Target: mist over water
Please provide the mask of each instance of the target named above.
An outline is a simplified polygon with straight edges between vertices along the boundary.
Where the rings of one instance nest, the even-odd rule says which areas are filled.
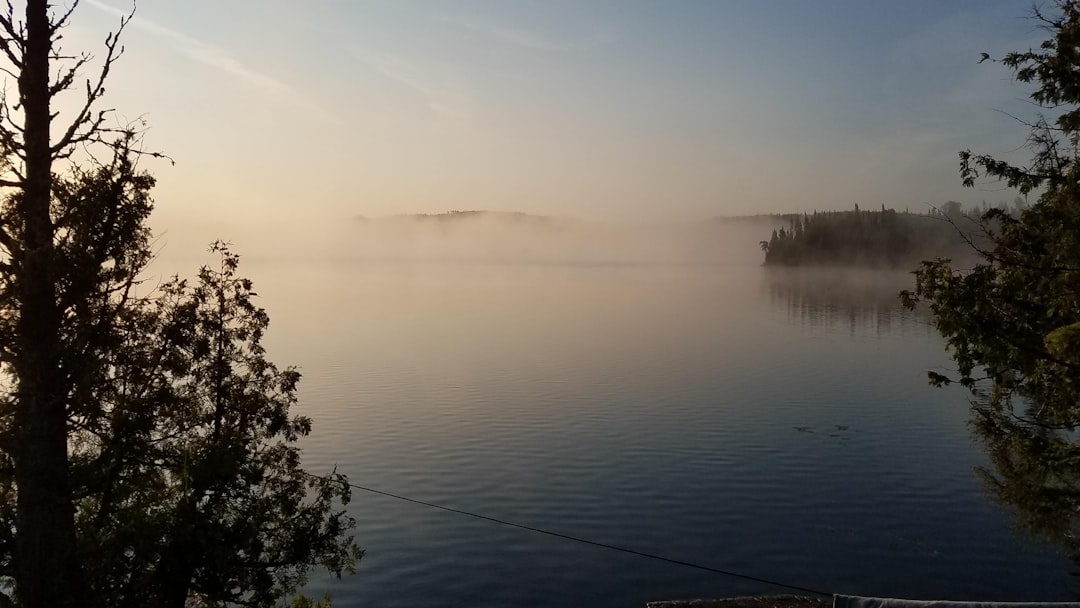
[[[163,258],[187,262],[200,260],[207,243],[219,238],[228,239],[244,258],[267,260],[338,260],[457,263],[596,264],[755,265],[762,260],[759,244],[779,222],[774,217],[726,218],[674,223],[630,223],[591,221],[569,218],[490,212],[459,212],[446,214],[294,220],[269,220],[257,218],[241,223],[173,224],[160,238]]]
[[[989,502],[972,469],[986,461],[968,432],[965,392],[928,387],[925,372],[949,364],[940,339],[921,313],[902,310],[895,294],[911,280],[905,272],[763,269],[758,243],[773,227],[763,220],[727,220],[663,226],[609,225],[496,214],[469,218],[392,218],[342,221],[320,239],[308,233],[244,235],[241,271],[251,277],[273,321],[266,340],[272,361],[301,366],[301,412],[314,418],[314,433],[304,443],[306,467],[317,473],[337,466],[353,483],[550,530],[828,591],[884,596],[1010,600],[1064,600],[1076,596],[1066,559],[1012,531],[1008,514]],[[341,581],[313,580],[312,590],[330,589],[336,605],[639,606],[651,600],[786,592],[782,589],[588,547],[357,491],[348,509],[358,521],[357,538],[368,552],[356,576]],[[321,256],[292,256],[299,238]]]

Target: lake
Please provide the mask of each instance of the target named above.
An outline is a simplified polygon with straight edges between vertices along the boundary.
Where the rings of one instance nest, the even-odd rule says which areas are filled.
[[[942,342],[924,315],[899,309],[894,295],[909,277],[899,272],[778,272],[752,265],[505,263],[337,260],[302,262],[244,261],[273,320],[266,344],[275,363],[299,365],[303,373],[299,411],[314,418],[314,434],[304,442],[306,466],[318,474],[336,465],[355,484],[604,543],[828,592],[920,598],[996,600],[1071,600],[1078,595],[1074,567],[1051,547],[1012,531],[1010,514],[990,501],[973,469],[987,462],[968,428],[967,394],[961,389],[928,387],[925,371],[949,369]],[[314,576],[311,590],[329,589],[337,606],[553,606],[634,607],[651,600],[790,592],[781,588],[545,536],[356,490],[348,511],[357,519],[356,537],[367,552],[356,575],[337,582]]]

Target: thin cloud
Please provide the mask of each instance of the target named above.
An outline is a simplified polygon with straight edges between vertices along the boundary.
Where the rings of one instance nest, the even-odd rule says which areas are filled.
[[[603,30],[586,39],[576,40],[558,39],[533,30],[529,30],[509,25],[483,20],[462,19],[450,17],[442,17],[443,21],[484,35],[504,43],[535,50],[560,52],[591,49],[611,42],[613,38],[609,31]]]
[[[232,58],[204,45],[177,48],[180,52],[202,63],[219,69],[237,77],[257,87],[280,94],[288,94],[297,95],[296,91],[288,85],[265,74],[250,69],[238,61]]]
[[[186,44],[193,45],[206,46],[205,44],[195,39],[177,31],[160,25],[154,22],[148,20],[140,16],[133,19],[132,24],[142,29],[158,35],[164,36]],[[124,10],[108,5],[97,0],[83,0],[83,2],[111,15],[122,18],[128,17],[131,13],[131,11]]]
[[[340,119],[302,95],[293,87],[267,74],[258,71],[247,66],[220,49],[181,32],[136,15],[131,21],[131,25],[155,35],[169,39],[176,43],[175,50],[191,59],[229,74],[253,86],[276,94],[279,98],[290,99],[296,105],[312,114],[334,123],[341,123]],[[88,4],[99,10],[118,17],[126,17],[131,13],[96,0],[83,0]]]
[[[453,72],[447,68],[438,69],[426,68],[398,56],[372,50],[355,47],[350,50],[358,59],[386,78],[406,87],[419,96],[423,101],[426,107],[444,122],[459,126],[466,126],[471,120],[472,98],[467,89]]]

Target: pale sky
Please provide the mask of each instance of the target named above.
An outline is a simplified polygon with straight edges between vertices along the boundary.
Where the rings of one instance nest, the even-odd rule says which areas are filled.
[[[147,118],[147,147],[167,152],[177,163],[148,163],[158,179],[156,223],[334,218],[485,208],[597,219],[647,221],[861,206],[924,209],[926,203],[1012,200],[1015,195],[991,183],[972,191],[959,186],[957,152],[965,148],[1003,155],[1023,144],[1026,131],[1000,111],[1032,115],[1021,88],[1000,65],[977,63],[981,51],[999,55],[1040,41],[1027,0],[849,0],[654,0],[415,0],[142,0],[124,40],[127,53],[116,66],[104,104],[126,119]],[[65,40],[65,50],[99,49],[100,41],[130,5],[114,0],[83,0]]]

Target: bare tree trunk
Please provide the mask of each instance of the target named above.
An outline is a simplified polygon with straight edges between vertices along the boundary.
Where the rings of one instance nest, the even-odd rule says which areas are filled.
[[[75,552],[74,516],[68,477],[68,467],[65,390],[61,372],[60,312],[57,306],[53,246],[54,228],[50,213],[52,156],[50,148],[50,59],[52,31],[47,0],[28,0],[26,8],[26,37],[19,87],[24,119],[25,180],[19,215],[23,223],[18,295],[20,312],[17,329],[18,351],[16,366],[18,393],[15,414],[15,477],[18,490],[16,514],[16,591],[19,603],[26,608],[73,607],[81,591]]]

